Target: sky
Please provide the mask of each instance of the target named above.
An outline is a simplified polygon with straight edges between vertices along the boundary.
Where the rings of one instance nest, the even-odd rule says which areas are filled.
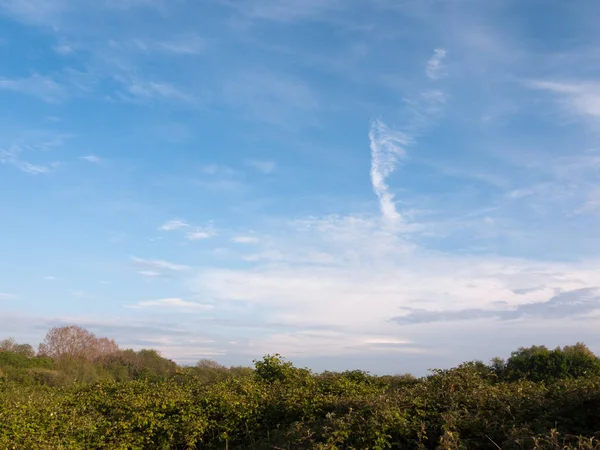
[[[583,341],[600,353],[600,227],[600,53],[599,2],[550,0],[0,0],[0,336],[37,344],[51,326],[78,324],[127,348],[152,348],[185,365],[207,357],[226,364],[248,364],[266,354],[280,353],[297,365],[320,370],[362,369],[377,373],[425,373],[429,368],[450,367],[466,360],[506,357],[518,347],[537,344],[552,347]]]

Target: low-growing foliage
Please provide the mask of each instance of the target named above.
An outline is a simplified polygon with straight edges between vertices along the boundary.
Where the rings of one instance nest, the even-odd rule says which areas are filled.
[[[476,361],[448,370],[435,370],[421,379],[409,375],[377,376],[358,371],[316,373],[295,366],[278,355],[268,355],[256,362],[254,368],[229,368],[205,359],[192,367],[180,367],[151,350],[138,351],[115,349],[111,340],[98,350],[94,336],[77,330],[74,334],[86,338],[87,346],[71,345],[68,355],[50,357],[47,350],[37,355],[30,347],[7,340],[0,343],[0,449],[294,449],[442,449],[526,449],[583,450],[600,449],[600,377],[597,358],[583,344],[551,350],[540,347],[516,350],[507,361],[495,359],[489,365]]]

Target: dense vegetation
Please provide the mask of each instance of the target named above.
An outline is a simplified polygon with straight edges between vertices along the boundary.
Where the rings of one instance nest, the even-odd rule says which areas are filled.
[[[360,371],[313,373],[307,369],[297,368],[277,355],[257,361],[254,368],[226,368],[212,361],[202,361],[193,367],[181,367],[151,350],[121,350],[111,339],[99,338],[76,326],[52,329],[36,353],[31,346],[8,340],[0,342],[0,449],[21,449],[427,449],[600,449],[600,376],[600,360],[583,344],[550,350],[544,347],[520,348],[506,362],[496,358],[489,364],[470,362],[449,370],[436,370],[420,380],[409,375],[377,377]]]

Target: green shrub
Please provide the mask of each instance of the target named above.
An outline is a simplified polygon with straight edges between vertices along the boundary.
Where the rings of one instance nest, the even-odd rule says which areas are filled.
[[[506,362],[496,359],[489,366],[476,360],[448,370],[434,370],[426,377],[418,379],[408,375],[378,377],[362,371],[312,373],[309,369],[298,368],[278,355],[268,355],[255,363],[255,368],[228,368],[211,361],[202,361],[194,367],[182,368],[154,351],[119,350],[99,359],[38,357],[12,340],[0,347],[0,448],[15,449],[244,449],[497,449],[600,450],[600,374],[596,357],[582,344],[554,350],[538,347],[516,350]]]

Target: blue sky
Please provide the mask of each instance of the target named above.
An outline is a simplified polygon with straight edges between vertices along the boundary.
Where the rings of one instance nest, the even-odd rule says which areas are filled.
[[[126,347],[152,347],[185,364],[207,357],[229,364],[245,364],[275,351],[316,370],[358,368],[379,372],[416,372],[478,358],[504,356],[520,345],[561,345],[583,341],[599,352],[600,275],[598,214],[600,210],[600,54],[599,3],[590,1],[442,0],[217,0],[198,2],[183,0],[0,0],[0,250],[0,328],[4,335],[36,343],[50,326],[77,323]]]

